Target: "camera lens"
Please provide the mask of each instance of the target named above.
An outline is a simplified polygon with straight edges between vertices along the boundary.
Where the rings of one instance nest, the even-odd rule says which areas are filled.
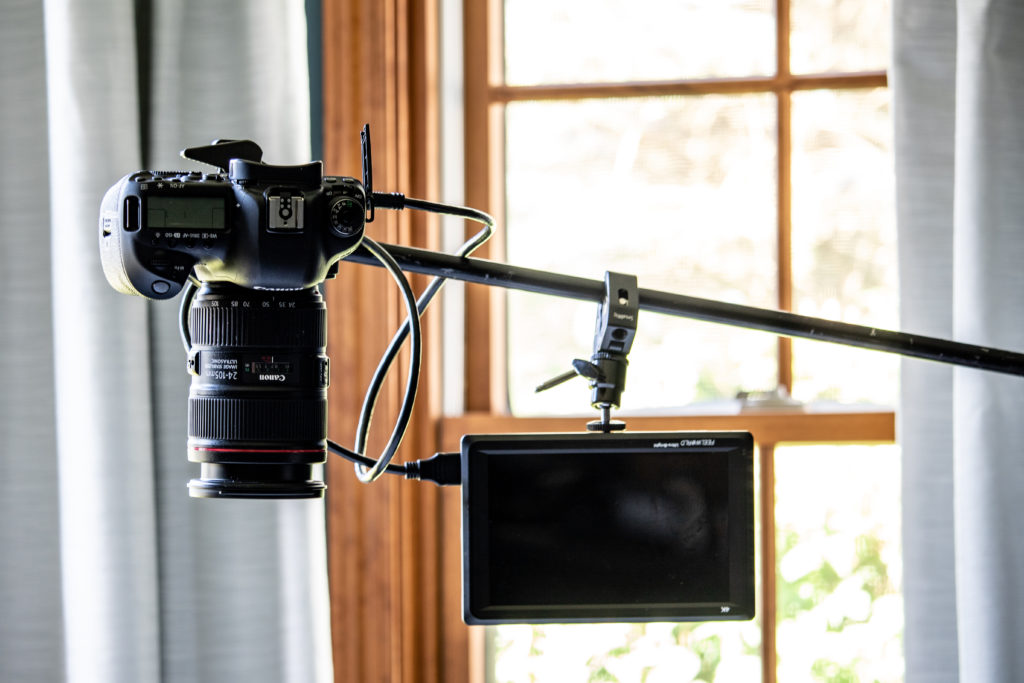
[[[191,341],[189,368],[192,375],[188,415],[188,460],[201,463],[200,477],[188,483],[191,497],[274,498],[322,498],[325,486],[318,473],[326,459],[326,394],[330,371],[326,354],[326,308],[317,288],[292,291],[252,290],[225,283],[205,283],[196,295],[189,314]]]

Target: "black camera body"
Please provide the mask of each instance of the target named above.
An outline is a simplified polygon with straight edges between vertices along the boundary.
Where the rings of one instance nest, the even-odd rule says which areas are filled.
[[[188,459],[201,464],[200,477],[188,483],[192,497],[275,498],[312,498],[322,496],[325,486],[317,469],[326,461],[327,397],[330,364],[326,354],[326,307],[317,286],[332,275],[332,267],[362,243],[371,191],[354,177],[324,177],[320,161],[290,167],[262,163],[262,151],[251,141],[221,141],[184,151],[182,155],[221,169],[213,173],[141,171],[127,175],[108,190],[102,201],[99,225],[100,254],[106,279],[119,292],[158,300],[173,298],[193,279],[182,307],[188,326],[182,331],[188,354],[187,369],[192,376],[188,404]]]
[[[108,190],[102,202],[100,218],[100,251],[104,272],[110,284],[119,292],[155,299],[168,299],[177,295],[193,271],[202,282],[224,282],[251,289],[298,290],[315,286],[328,277],[330,266],[359,246],[365,226],[367,199],[363,185],[355,178],[323,176],[320,161],[297,166],[278,166],[235,157],[227,163],[227,173],[141,171],[127,175]]]

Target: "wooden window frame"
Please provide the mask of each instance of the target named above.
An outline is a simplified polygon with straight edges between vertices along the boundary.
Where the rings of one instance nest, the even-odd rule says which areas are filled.
[[[777,104],[776,138],[778,191],[777,198],[777,307],[790,312],[793,306],[792,267],[792,132],[791,99],[794,92],[819,89],[860,90],[888,86],[886,71],[847,73],[795,74],[790,71],[789,36],[789,0],[776,0],[776,74],[764,77],[688,79],[661,81],[511,86],[504,83],[502,47],[502,1],[484,0],[465,5],[465,148],[472,151],[466,160],[466,202],[500,217],[504,215],[503,152],[503,108],[511,102],[681,96],[685,95],[774,93]],[[500,413],[508,412],[503,297],[498,293],[470,289],[467,293],[467,329],[472,329],[475,343],[466,345],[466,377],[465,404],[468,411]],[[779,337],[778,368],[779,387],[793,389],[792,339]],[[504,256],[501,243],[490,245],[492,257]],[[483,320],[489,320],[493,331],[482,329]]]
[[[333,458],[327,465],[328,554],[335,680],[458,682],[484,680],[483,630],[461,622],[460,491],[386,477],[370,486],[357,483],[349,463]],[[439,25],[440,0],[341,0],[323,4],[324,158],[328,173],[357,175],[360,165],[357,132],[365,121],[373,126],[376,189],[438,199],[440,170]],[[885,74],[794,76],[784,67],[772,78],[569,86],[509,87],[501,84],[499,0],[464,2],[466,204],[503,216],[501,110],[508,102],[529,99],[638,96],[749,91],[776,93],[783,108],[795,90],[825,87],[877,87],[885,84]],[[466,287],[466,314],[473,323],[473,344],[466,344],[466,409],[463,415],[443,416],[440,398],[440,328],[437,314],[426,316],[427,353],[417,407],[398,460],[418,459],[443,450],[457,450],[462,434],[538,431],[579,431],[584,420],[571,418],[518,418],[508,415],[504,379],[502,291],[471,285]],[[329,433],[343,443],[351,439],[366,382],[404,314],[400,298],[381,269],[345,265],[327,287],[329,352],[332,362]],[[763,571],[762,619],[774,624],[774,446],[780,443],[891,443],[894,439],[894,413],[886,412],[782,413],[723,416],[630,418],[631,430],[746,429],[753,433],[761,454],[761,507]],[[438,221],[408,212],[379,212],[369,232],[379,241],[438,248]],[[371,454],[385,440],[401,400],[400,380],[385,385],[370,443]],[[775,680],[774,629],[765,629],[764,681]],[[789,268],[788,235],[780,235],[780,280]],[[789,187],[789,158],[779,161],[779,185]],[[788,310],[792,290],[780,281],[778,305]],[[788,367],[792,357],[788,340],[780,340],[780,363]],[[789,226],[789,198],[779,204],[779,226]],[[779,147],[789,149],[789,126],[779,125]],[[502,259],[501,245],[496,241],[487,256]],[[788,16],[788,0],[778,0],[780,16]],[[787,387],[792,374],[780,368],[780,379]],[[394,375],[401,377],[407,366],[404,356]],[[414,286],[422,288],[425,278],[414,278]]]

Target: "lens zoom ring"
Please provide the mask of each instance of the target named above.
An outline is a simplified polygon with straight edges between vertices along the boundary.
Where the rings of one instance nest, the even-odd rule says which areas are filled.
[[[251,398],[237,399],[206,397],[194,397],[189,399],[188,435],[196,438],[218,440],[253,441],[320,441],[326,438],[326,399],[263,399]]]
[[[236,347],[269,346],[312,347],[321,348],[326,346],[326,310],[321,308],[273,309],[257,309],[218,307],[194,305],[189,313],[189,326],[193,344],[205,346]]]

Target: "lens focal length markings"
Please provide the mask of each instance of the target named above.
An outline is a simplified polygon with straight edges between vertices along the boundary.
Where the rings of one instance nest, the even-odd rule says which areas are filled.
[[[209,351],[196,353],[195,364],[198,370],[197,384],[201,386],[230,385],[278,387],[301,387],[328,386],[327,358],[293,353],[257,353]]]

